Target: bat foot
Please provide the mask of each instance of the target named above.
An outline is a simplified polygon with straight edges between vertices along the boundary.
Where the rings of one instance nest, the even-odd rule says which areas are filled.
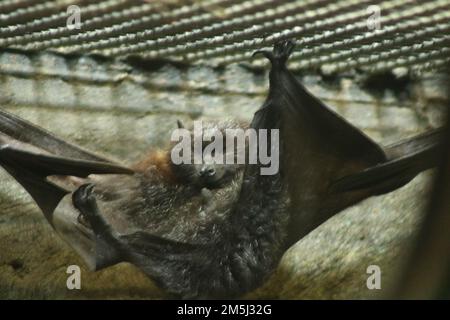
[[[102,234],[106,232],[110,229],[104,219],[101,215],[99,209],[97,205],[96,199],[93,193],[94,185],[92,184],[84,184],[75,191],[72,196],[73,205],[81,214],[85,218],[96,234]]]
[[[285,64],[289,57],[292,53],[295,46],[295,44],[293,40],[283,40],[274,44],[273,50],[272,51],[262,50],[255,51],[252,56],[256,55],[261,54],[271,61],[272,64]]]
[[[95,260],[95,271],[122,261],[122,249],[124,246],[122,242],[113,231],[101,214],[95,197],[93,193],[94,185],[92,184],[84,184],[77,189],[73,194],[73,204],[87,222],[88,227],[90,227],[95,235],[95,249],[96,253]]]
[[[96,200],[93,194],[93,190],[94,186],[93,184],[85,184],[81,186],[73,193],[73,194],[72,198],[75,208],[82,212],[90,213],[96,209]],[[88,215],[90,214],[85,214]]]

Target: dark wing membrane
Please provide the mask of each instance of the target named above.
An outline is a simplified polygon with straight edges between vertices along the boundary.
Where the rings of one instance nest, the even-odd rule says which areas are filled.
[[[332,182],[340,177],[355,173],[384,162],[388,159],[383,150],[374,142],[359,130],[337,114],[329,109],[302,86],[291,72],[286,68],[285,63],[292,49],[292,45],[289,41],[275,45],[273,53],[267,52],[263,53],[272,61],[272,68],[270,74],[270,86],[269,95],[263,107],[256,113],[251,126],[257,128],[280,129],[280,168],[283,178],[288,182],[289,190],[292,200],[293,213],[290,233],[292,242],[296,241],[338,211],[360,199],[362,195],[356,195],[352,197],[339,197],[331,193],[329,188]]]
[[[98,156],[60,139],[48,132],[22,119],[3,110],[0,110],[0,165],[6,169],[28,192],[34,199],[51,224],[51,215],[60,201],[68,191],[50,182],[46,178],[52,175],[61,175],[85,177],[91,174],[133,174],[132,170],[113,163],[109,160]]]
[[[86,177],[90,174],[132,174],[133,170],[110,163],[72,159],[56,156],[36,153],[28,151],[17,149],[7,144],[0,145],[0,165],[6,169],[27,191],[34,199],[50,223],[52,223],[52,215],[55,208],[68,191],[48,181],[46,178],[52,175],[61,175],[82,177]]]
[[[348,161],[365,161],[372,164],[385,161],[386,157],[380,146],[339,115],[331,110],[299,83],[293,74],[288,70],[283,62],[287,60],[286,54],[290,54],[287,42],[284,48],[279,48],[284,44],[276,44],[273,54],[271,52],[272,69],[270,73],[270,85],[269,96],[262,108],[256,113],[252,123],[253,127],[260,128],[274,128],[278,126],[282,128],[286,126],[296,131],[291,135],[294,140],[290,148],[303,143],[307,140],[316,140],[320,142],[312,149],[319,150],[325,150],[329,154],[334,153],[336,157],[343,158]]]
[[[431,130],[426,132],[385,147],[385,151],[389,159],[394,159],[417,153],[424,151],[431,150],[440,150],[442,147],[444,139],[444,131],[442,127],[437,129]]]
[[[125,242],[130,249],[134,252],[146,256],[150,256],[163,258],[168,260],[184,258],[189,255],[198,250],[206,245],[192,244],[184,242],[175,241],[170,239],[163,238],[159,236],[144,232],[139,231],[128,235],[124,235],[120,236],[120,239]]]
[[[287,41],[275,45],[273,52],[262,52],[272,63],[269,96],[261,109],[256,113],[251,127],[269,129],[276,128],[280,129],[280,160],[282,177],[288,184],[292,207],[289,242],[295,242],[337,212],[370,196],[391,191],[405,184],[421,171],[436,165],[442,142],[442,130],[432,131],[387,147],[383,149],[363,133],[327,107],[303,87],[286,67],[285,63],[294,46],[291,42]]]
[[[111,161],[105,158],[101,157],[56,137],[43,129],[5,111],[0,109],[0,132],[16,140],[36,147],[55,155],[63,156],[69,158],[81,159],[90,161],[111,162]]]
[[[58,156],[39,154],[14,148],[9,146],[0,146],[0,163],[6,163],[12,166],[25,168],[39,176],[46,177],[52,175],[67,175],[81,177],[85,177],[91,174],[132,174],[133,170],[106,162],[91,161],[67,158]]]
[[[336,192],[344,192],[353,191],[359,189],[367,189],[371,190],[373,194],[380,194],[389,192],[407,183],[422,171],[436,166],[440,154],[443,150],[442,146],[443,140],[443,130],[437,129],[411,138],[387,147],[386,152],[390,160],[383,163],[351,175],[343,177],[334,182],[331,189]]]
[[[54,210],[58,205],[61,200],[68,192],[62,188],[51,183],[41,176],[37,175],[33,172],[17,166],[12,166],[2,162],[0,162],[2,167],[24,187],[34,200],[46,217],[50,224],[52,224],[52,215]]]

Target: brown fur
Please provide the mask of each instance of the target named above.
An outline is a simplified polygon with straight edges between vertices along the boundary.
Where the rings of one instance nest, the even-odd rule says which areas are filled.
[[[163,178],[164,178],[169,182],[175,183],[179,181],[178,180],[173,170],[173,166],[171,165],[170,152],[163,150],[157,150],[151,152],[139,162],[133,166],[133,169],[138,172],[145,173],[152,167],[156,168]]]

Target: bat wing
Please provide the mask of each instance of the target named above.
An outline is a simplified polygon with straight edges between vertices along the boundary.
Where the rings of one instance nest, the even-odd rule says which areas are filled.
[[[434,165],[434,150],[439,146],[440,132],[426,134],[383,149],[362,132],[336,113],[331,110],[304,88],[286,66],[286,62],[294,46],[292,42],[286,41],[275,45],[273,52],[261,51],[271,62],[269,94],[263,106],[256,112],[252,122],[252,128],[279,129],[280,145],[280,174],[288,185],[292,210],[288,244],[294,243],[330,217],[345,208],[372,195],[388,192],[403,185],[409,181],[419,172]]]
[[[69,191],[58,186],[47,180],[48,176],[55,175],[85,177],[91,174],[132,174],[133,170],[109,163],[65,158],[57,156],[35,153],[14,148],[8,145],[4,145],[0,147],[0,165],[20,183],[34,199],[50,223],[52,213],[60,201]]]
[[[340,197],[330,192],[330,185],[338,178],[358,172],[386,161],[387,157],[382,149],[373,141],[358,129],[327,107],[300,84],[293,74],[286,68],[286,62],[294,46],[292,42],[286,41],[275,45],[273,52],[261,51],[272,63],[269,94],[263,106],[256,112],[252,122],[252,127],[258,129],[279,129],[280,149],[280,174],[288,184],[292,210],[289,234],[289,243],[294,243],[338,211],[355,201],[362,194]]]
[[[92,161],[107,162],[111,162],[110,160],[87,151],[78,146],[74,145],[56,137],[47,131],[16,116],[0,109],[0,133],[24,144],[30,145],[45,151],[51,154],[64,157]]]
[[[372,190],[373,194],[381,194],[389,192],[404,185],[412,179],[420,172],[438,165],[439,154],[443,151],[442,145],[444,133],[442,129],[436,129],[405,140],[385,148],[386,153],[388,157],[388,161],[342,178],[336,180],[332,185],[331,189],[335,192],[350,192],[360,189],[368,189]]]
[[[50,223],[53,211],[61,200],[69,191],[48,181],[46,177],[54,175],[86,177],[90,174],[131,174],[133,171],[83,150],[76,146],[55,137],[49,133],[15,116],[0,110],[0,165],[20,183],[34,199]]]

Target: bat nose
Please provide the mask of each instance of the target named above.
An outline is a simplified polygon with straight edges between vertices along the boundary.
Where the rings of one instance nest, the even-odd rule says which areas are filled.
[[[203,177],[213,176],[215,173],[215,169],[209,166],[203,166],[200,171],[200,175]]]

